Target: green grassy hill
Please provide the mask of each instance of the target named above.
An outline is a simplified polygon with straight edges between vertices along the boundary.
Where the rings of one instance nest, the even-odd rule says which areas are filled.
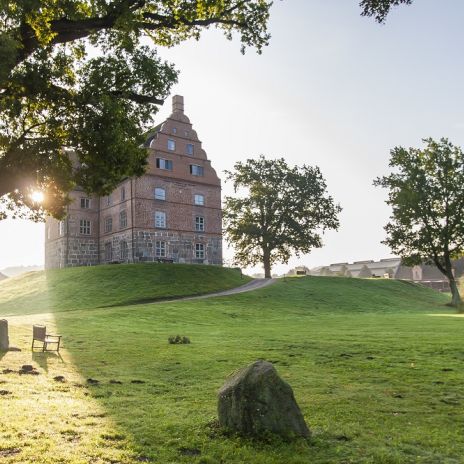
[[[110,265],[90,267],[80,267],[28,273],[0,282],[0,316],[40,313],[125,305],[209,293],[228,289],[242,285],[249,281],[248,277],[242,276],[239,270],[214,266],[207,266],[180,264],[175,265],[152,263],[146,264]]]
[[[463,418],[464,352],[462,342],[464,319],[445,305],[450,297],[416,285],[397,281],[312,277],[287,279],[253,292],[202,300],[119,306],[99,295],[97,307],[71,310],[64,302],[51,313],[9,317],[11,343],[23,351],[0,354],[0,389],[7,392],[0,396],[0,408],[8,413],[8,421],[0,421],[0,455],[9,463],[134,463],[257,464],[332,464],[400,464],[461,463],[464,455]],[[290,383],[312,433],[311,440],[286,443],[271,437],[261,442],[222,434],[216,425],[216,393],[232,371],[258,359],[273,361],[280,375]],[[31,323],[40,322],[63,335],[62,359],[53,354],[30,354]],[[191,345],[168,345],[168,335],[188,335]],[[17,307],[12,293],[22,302],[24,289],[10,287],[8,307]],[[33,364],[40,375],[30,376],[16,374],[22,364]],[[65,382],[53,380],[61,374]]]

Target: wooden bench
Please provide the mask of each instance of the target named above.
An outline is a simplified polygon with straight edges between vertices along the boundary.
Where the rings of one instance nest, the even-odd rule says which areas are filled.
[[[55,351],[59,352],[61,337],[60,335],[47,334],[46,330],[46,326],[38,325],[33,325],[33,332],[32,349],[33,352],[34,348],[34,342],[42,343],[42,352],[49,351]],[[47,346],[51,344],[56,344],[56,350],[49,350]]]

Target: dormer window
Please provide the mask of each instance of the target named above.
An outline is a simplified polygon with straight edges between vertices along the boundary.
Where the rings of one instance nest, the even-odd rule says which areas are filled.
[[[168,150],[173,151],[175,151],[176,147],[175,145],[175,141],[171,139],[168,139],[167,146]]]

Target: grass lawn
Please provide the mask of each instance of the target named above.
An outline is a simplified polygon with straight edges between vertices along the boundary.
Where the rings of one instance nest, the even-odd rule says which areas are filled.
[[[41,314],[9,316],[10,343],[20,347],[22,352],[7,352],[0,361],[0,391],[8,392],[0,396],[0,459],[7,463],[251,463],[376,463],[462,463],[464,454],[463,330],[464,320],[444,305],[449,297],[412,284],[395,281],[312,277],[282,280],[269,287],[254,292],[205,300],[105,307],[103,296],[97,298],[98,304],[71,311],[65,303]],[[222,434],[216,427],[216,393],[229,373],[257,359],[270,360],[291,386],[313,435],[311,439],[285,443],[275,438],[260,442]],[[64,336],[62,359],[53,354],[29,353],[31,323],[43,322]],[[191,345],[168,345],[168,335],[188,335]],[[40,375],[17,375],[21,364],[33,364]],[[1,305],[0,315],[15,313],[15,298]],[[65,382],[52,380],[57,375],[64,376]],[[88,378],[98,380],[98,384],[88,384]],[[15,371],[1,374],[5,368]]]

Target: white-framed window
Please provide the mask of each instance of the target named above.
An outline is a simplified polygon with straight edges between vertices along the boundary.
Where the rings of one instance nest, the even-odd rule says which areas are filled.
[[[112,226],[113,220],[112,222],[112,217],[106,217],[104,221],[104,232],[107,233],[112,231]]]
[[[175,141],[171,139],[168,139],[167,144],[167,146],[168,150],[173,151],[175,151],[176,147]]]
[[[80,207],[83,209],[89,209],[90,207],[90,199],[85,197],[81,197],[80,200]]]
[[[155,256],[158,257],[166,257],[166,242],[162,241],[155,241]]]
[[[175,127],[172,128],[172,133],[175,134],[177,133],[177,128]]]
[[[161,158],[156,158],[156,167],[160,169],[173,171],[172,170],[173,168],[173,164],[172,160],[169,160]]]
[[[121,189],[121,201],[124,201],[126,197],[126,190],[124,186],[122,186]]]
[[[195,258],[198,259],[204,259],[205,255],[204,244],[200,243],[196,243],[195,246]]]
[[[157,211],[155,213],[155,227],[158,228],[166,228],[166,214],[165,212]]]
[[[90,235],[91,233],[91,222],[90,220],[82,219],[80,221],[79,231],[81,235]]]
[[[108,262],[112,261],[112,246],[111,242],[106,242],[105,245],[105,260]]]
[[[120,244],[120,259],[122,260],[126,260],[128,257],[128,246],[126,241],[121,241]]]
[[[187,144],[186,145],[186,154],[192,156],[194,155],[194,145],[190,143],[189,143]]]
[[[195,176],[203,176],[204,174],[204,170],[203,166],[195,165],[191,164],[193,165],[190,165],[190,173]]]
[[[59,221],[59,234],[60,236],[64,235],[65,231],[65,221],[63,220],[64,221]]]
[[[127,226],[127,214],[126,210],[122,210],[119,214],[119,223],[120,229],[126,228]]]
[[[194,197],[194,203],[195,205],[199,205],[203,206],[204,204],[204,195],[200,194],[195,194]]]
[[[205,221],[203,216],[196,216],[195,219],[195,230],[198,231],[204,231],[205,229]]]
[[[154,195],[155,199],[160,200],[166,200],[166,190],[163,188],[155,188],[154,193]]]

